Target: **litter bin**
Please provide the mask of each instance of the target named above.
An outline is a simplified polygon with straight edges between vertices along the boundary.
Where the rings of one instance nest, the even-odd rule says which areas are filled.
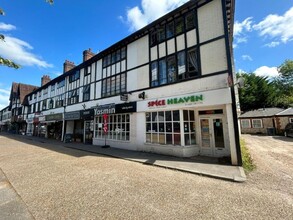
[[[271,127],[267,128],[267,135],[270,136],[274,136],[276,132],[276,129],[274,127]]]

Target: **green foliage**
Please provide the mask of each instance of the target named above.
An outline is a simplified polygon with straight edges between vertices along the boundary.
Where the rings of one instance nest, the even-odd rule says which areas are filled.
[[[245,141],[242,138],[240,141],[241,148],[242,162],[243,164],[242,165],[246,173],[253,171],[255,168],[256,170],[256,166],[253,161],[250,154],[248,149],[247,149]]]
[[[0,65],[1,65],[17,69],[20,68],[20,65],[19,65],[8,59],[6,59],[0,56]]]
[[[286,60],[279,68],[280,76],[275,78],[270,79],[266,77],[257,76],[253,73],[241,74],[237,74],[237,78],[241,76],[245,79],[245,86],[239,89],[239,96],[241,108],[242,111],[246,111],[266,107],[280,107],[285,108],[289,107],[293,105],[293,60]]]

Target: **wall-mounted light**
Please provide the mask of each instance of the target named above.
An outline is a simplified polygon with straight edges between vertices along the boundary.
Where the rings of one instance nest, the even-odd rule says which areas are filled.
[[[145,97],[145,92],[141,92],[143,93],[138,94],[138,98],[143,99],[144,101]]]

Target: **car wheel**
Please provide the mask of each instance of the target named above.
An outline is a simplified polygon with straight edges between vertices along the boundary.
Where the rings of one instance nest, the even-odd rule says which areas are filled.
[[[287,132],[285,130],[284,135],[286,137],[288,137]]]

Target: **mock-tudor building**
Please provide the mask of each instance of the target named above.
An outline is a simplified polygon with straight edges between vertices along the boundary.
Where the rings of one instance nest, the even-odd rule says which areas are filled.
[[[79,141],[96,145],[104,145],[106,140],[111,147],[186,157],[201,155],[216,157],[229,156],[234,165],[241,164],[241,158],[237,117],[237,92],[234,88],[235,75],[233,69],[232,45],[234,10],[234,0],[192,0],[99,53],[94,55],[89,49],[84,52],[84,60],[79,66],[69,61],[64,62],[64,73],[28,95],[27,134],[38,135],[68,141]]]

